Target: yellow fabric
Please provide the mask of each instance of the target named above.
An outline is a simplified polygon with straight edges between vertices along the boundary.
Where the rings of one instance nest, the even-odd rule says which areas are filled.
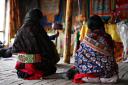
[[[80,41],[83,40],[88,31],[88,29],[87,24],[83,24],[83,25],[80,31],[80,38],[79,39]]]
[[[118,34],[116,28],[117,28],[116,24],[105,24],[105,31],[109,34],[111,35],[112,39],[116,42],[121,42],[120,36]],[[88,31],[88,29],[87,24],[84,24],[81,29],[80,34],[80,38],[79,39],[80,41],[84,38]]]
[[[116,42],[121,42],[120,36],[118,34],[116,28],[117,28],[116,24],[105,24],[105,31],[109,34],[111,35],[112,39]]]

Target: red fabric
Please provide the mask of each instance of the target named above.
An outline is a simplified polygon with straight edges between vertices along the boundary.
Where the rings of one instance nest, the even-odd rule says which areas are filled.
[[[69,67],[72,69],[73,69],[77,68],[74,66]]]
[[[120,5],[121,4],[127,4],[128,2],[128,0],[117,0],[117,2],[116,3]]]
[[[20,52],[22,54],[26,54],[26,52],[22,52],[24,51]]]
[[[86,77],[95,78],[97,77],[93,74],[95,73],[89,73],[85,74],[83,73],[79,73],[75,75],[73,81],[75,83],[84,83],[84,81],[82,81],[82,78]]]
[[[25,68],[20,71],[28,73],[30,75],[31,75],[35,72],[35,68],[34,68],[33,64],[25,64]]]
[[[128,16],[128,0],[117,0],[116,3],[116,10],[121,13],[120,14],[121,19],[125,19],[128,18],[127,14]]]
[[[42,77],[43,73],[40,71],[35,69],[33,64],[25,64],[25,69],[21,70],[22,71],[28,73],[28,74],[33,76],[30,77],[25,79],[29,80],[33,80],[40,79]]]
[[[21,67],[20,66],[21,62],[17,62],[15,66],[15,69],[20,69]]]
[[[24,69],[20,68],[20,64],[22,63],[18,62],[17,63],[15,69],[16,67],[16,69],[26,73],[32,76],[28,77],[30,78],[26,78],[26,80],[35,80],[39,79],[43,76],[43,72],[40,71],[35,69],[33,64],[25,64],[25,68]]]
[[[32,75],[28,78],[24,78],[27,80],[35,80],[39,79],[43,76],[43,72],[38,70],[34,67],[34,64],[31,64],[25,63],[24,69],[23,67],[20,67],[22,63],[21,62],[17,62],[15,67],[16,69],[26,73],[30,75]],[[23,51],[22,53],[24,53]]]

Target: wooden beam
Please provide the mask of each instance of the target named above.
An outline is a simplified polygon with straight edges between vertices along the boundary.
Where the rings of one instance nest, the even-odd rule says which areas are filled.
[[[71,54],[70,50],[71,46],[71,35],[72,21],[72,16],[73,2],[72,4],[73,0],[67,0],[66,7],[66,22],[65,35],[64,48],[63,56],[64,58],[64,63],[70,63],[70,58]]]

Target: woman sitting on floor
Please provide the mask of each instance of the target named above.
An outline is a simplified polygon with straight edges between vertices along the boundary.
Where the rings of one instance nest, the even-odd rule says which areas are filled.
[[[79,49],[76,51],[75,58],[75,63],[73,67],[67,72],[67,76],[69,79],[73,79],[73,82],[80,83],[87,82],[100,83],[98,82],[105,83],[113,83],[117,82],[118,78],[118,66],[114,58],[114,43],[110,35],[105,32],[104,24],[102,20],[99,16],[95,15],[91,17],[90,17],[87,23],[89,30],[89,31],[83,40],[81,41]]]
[[[42,12],[38,9],[32,9],[26,14],[24,22],[20,29],[18,31],[15,38],[14,43],[12,47],[12,52],[17,54],[18,56],[18,60],[16,64],[16,68],[18,77],[21,78],[31,80],[35,79],[39,79],[43,77],[43,76],[47,76],[55,73],[56,71],[56,64],[59,60],[60,59],[55,46],[53,42],[49,39],[49,37],[45,31],[42,27],[40,23],[42,16]]]

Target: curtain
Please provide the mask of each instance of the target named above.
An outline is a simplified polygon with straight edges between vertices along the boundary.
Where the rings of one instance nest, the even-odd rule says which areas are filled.
[[[25,16],[28,10],[29,10],[33,8],[39,8],[39,0],[10,0],[10,38],[13,38],[17,31],[19,29],[23,22]]]
[[[10,38],[13,38],[17,30],[21,25],[20,15],[19,11],[20,13],[19,6],[19,0],[10,0]]]

